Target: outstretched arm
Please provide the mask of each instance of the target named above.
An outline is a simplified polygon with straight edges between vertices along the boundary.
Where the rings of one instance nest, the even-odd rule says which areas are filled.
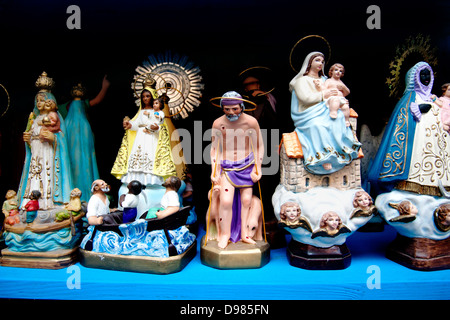
[[[110,83],[108,79],[107,81],[107,76],[105,75],[102,82],[102,87],[100,91],[97,96],[93,99],[89,101],[89,103],[91,107],[96,105],[100,103],[103,100],[110,85]]]

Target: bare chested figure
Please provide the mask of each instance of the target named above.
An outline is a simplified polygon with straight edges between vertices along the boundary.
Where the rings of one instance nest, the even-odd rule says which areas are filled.
[[[227,92],[221,102],[224,115],[215,120],[212,127],[212,134],[211,159],[212,169],[211,180],[214,185],[220,186],[220,194],[218,244],[219,248],[225,248],[230,240],[234,242],[241,240],[247,243],[256,243],[248,232],[247,223],[252,201],[252,186],[262,177],[261,165],[264,152],[264,146],[258,122],[255,118],[243,112],[244,106],[241,96],[235,92]],[[240,199],[240,216],[235,213],[233,218],[233,203],[236,189],[239,191]],[[239,218],[241,222],[240,225],[235,225]]]
[[[345,70],[343,65],[336,63],[330,67],[329,73],[329,77],[322,86],[319,82],[315,82],[316,87],[321,91],[325,89],[337,89],[338,94],[329,98],[327,102],[330,112],[330,117],[335,119],[337,116],[337,112],[340,108],[344,114],[346,125],[350,126],[349,118],[350,116],[350,110],[348,101],[345,97],[351,92],[346,85],[342,82],[341,78],[343,77]]]

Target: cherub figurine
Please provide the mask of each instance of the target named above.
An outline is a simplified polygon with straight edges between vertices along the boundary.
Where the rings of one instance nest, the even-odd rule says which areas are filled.
[[[20,219],[19,215],[18,206],[17,193],[13,190],[8,190],[5,197],[7,199],[3,202],[2,211],[2,212],[5,216],[5,223],[9,225],[13,225],[17,223],[20,223]]]
[[[24,206],[24,208],[26,211],[26,223],[30,224],[34,221],[37,215],[37,211],[39,210],[39,201],[38,201],[41,196],[41,192],[37,190],[33,190],[30,195],[29,200]]]
[[[124,208],[123,213],[123,223],[133,222],[136,218],[137,214],[137,207],[139,203],[139,199],[138,196],[145,187],[145,185],[142,185],[138,180],[131,180],[127,186],[128,190],[128,194],[123,194],[120,198],[120,205]]]
[[[440,231],[444,232],[448,232],[450,229],[450,203],[446,203],[441,205],[435,210],[434,215],[434,221],[436,226]]]
[[[337,213],[333,211],[330,211],[325,213],[322,217],[320,221],[320,228],[313,233],[311,237],[313,239],[320,236],[323,237],[335,237],[341,234],[345,233],[349,233],[352,231],[348,227],[343,224],[341,219]]]
[[[442,95],[439,99],[434,95],[431,96],[433,101],[441,108],[441,120],[443,125],[443,129],[448,132],[450,132],[450,83],[445,83],[447,84],[442,85],[441,90],[442,88]]]
[[[418,208],[409,201],[406,200],[399,203],[389,203],[390,206],[398,211],[400,215],[389,220],[391,222],[401,222],[406,223],[414,221],[418,212]]]
[[[363,191],[357,191],[354,198],[353,203],[354,208],[355,208],[350,216],[350,219],[357,217],[367,217],[372,215],[376,208],[371,197],[367,192]]]
[[[312,232],[312,229],[309,222],[305,217],[301,216],[301,209],[298,203],[294,202],[286,202],[281,206],[280,211],[280,218],[279,225],[283,227],[288,227],[294,229],[300,227]]]
[[[350,112],[348,100],[345,98],[350,92],[347,86],[342,82],[341,78],[343,77],[345,70],[343,64],[336,63],[330,67],[329,72],[329,76],[330,78],[325,81],[323,85],[321,84],[319,80],[315,80],[314,83],[317,89],[320,91],[327,89],[337,89],[339,95],[330,97],[327,101],[328,106],[330,111],[330,117],[334,119],[337,118],[337,112],[340,108],[344,115],[347,128],[350,124],[349,120]]]

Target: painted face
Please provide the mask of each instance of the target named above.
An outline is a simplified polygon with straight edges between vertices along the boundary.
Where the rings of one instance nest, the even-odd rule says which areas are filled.
[[[420,71],[420,82],[427,87],[431,80],[431,74],[429,69],[424,69]]]
[[[46,99],[45,101],[45,96],[44,96],[40,94],[36,97],[36,105],[38,110],[40,111],[44,110]]]
[[[294,221],[298,216],[298,209],[296,207],[290,206],[292,207],[287,207],[285,211],[286,216],[289,221]]]
[[[316,56],[311,63],[311,67],[310,70],[315,70],[313,71],[319,72],[323,69],[324,59],[322,56]]]
[[[444,96],[450,98],[450,87],[449,85],[444,93]]]
[[[341,67],[334,67],[333,71],[332,72],[332,77],[336,79],[340,79],[342,77],[343,73],[343,68]]]
[[[16,197],[16,192],[13,190],[8,190],[8,192],[6,194],[6,199],[12,199]]]
[[[260,85],[259,80],[253,77],[249,77],[245,79],[243,83],[245,90],[248,91],[258,90],[260,89]]]
[[[45,109],[47,112],[54,111],[56,108],[56,103],[52,100],[46,100],[45,105]]]
[[[97,185],[103,192],[109,192],[110,190],[110,186],[104,181],[102,180],[98,182]]]
[[[360,207],[364,208],[369,206],[370,204],[370,200],[369,196],[365,195],[362,196],[357,199],[357,202],[359,206]]]
[[[238,120],[242,113],[242,107],[238,104],[235,105],[223,106],[223,110],[226,116],[229,121],[233,122]]]
[[[161,110],[161,105],[159,100],[155,100],[153,103],[153,105],[154,111],[158,111]]]
[[[151,107],[152,105],[151,106],[152,97],[150,92],[146,91],[144,91],[144,93],[142,95],[142,99],[145,106],[146,107]]]
[[[442,225],[449,226],[450,226],[450,213],[446,213],[442,215],[442,217],[441,221]]]
[[[338,227],[340,222],[340,218],[336,215],[331,215],[333,216],[328,217],[326,221],[325,221],[328,228],[332,230],[336,230]]]

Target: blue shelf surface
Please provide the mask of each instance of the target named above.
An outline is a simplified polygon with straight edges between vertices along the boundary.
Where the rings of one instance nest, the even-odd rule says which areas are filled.
[[[450,270],[432,271],[418,271],[407,268],[385,258],[386,247],[395,237],[397,232],[389,226],[385,226],[385,231],[372,233],[356,232],[347,238],[347,245],[352,255],[351,265],[347,269],[327,271],[321,270],[306,270],[291,266],[288,262],[285,248],[271,250],[269,263],[260,269],[220,270],[202,264],[200,260],[200,240],[205,231],[200,227],[197,255],[181,272],[167,275],[158,275],[87,268],[78,263],[68,268],[56,270],[0,267],[0,298],[29,299],[98,300],[324,300],[418,300],[446,300],[450,298]],[[291,236],[285,235],[288,242]]]

